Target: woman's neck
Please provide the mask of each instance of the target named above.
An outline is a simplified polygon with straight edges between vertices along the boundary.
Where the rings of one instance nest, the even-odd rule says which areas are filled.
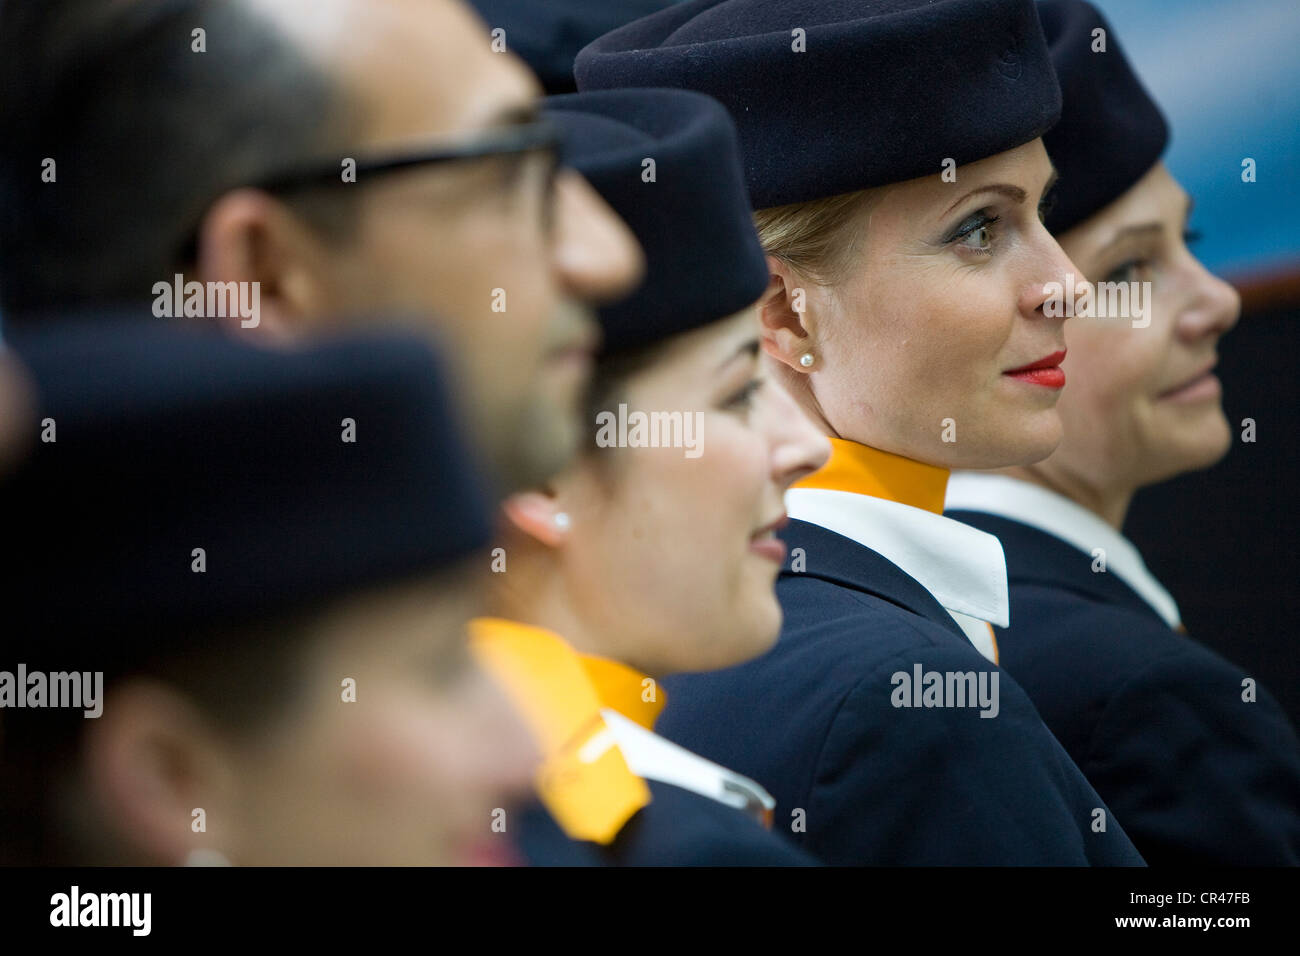
[[[603,657],[636,667],[636,662],[623,659],[621,650],[605,632],[606,628],[594,626],[580,610],[560,569],[545,555],[533,554],[526,557],[515,552],[508,574],[510,580],[496,590],[491,601],[491,615],[548,630],[558,635],[578,653]]]
[[[1129,506],[1137,489],[1131,487],[1116,485],[1108,487],[1102,487],[1043,462],[1032,465],[1016,466],[998,470],[998,473],[1029,482],[1059,494],[1094,513],[1117,531],[1121,531]]]

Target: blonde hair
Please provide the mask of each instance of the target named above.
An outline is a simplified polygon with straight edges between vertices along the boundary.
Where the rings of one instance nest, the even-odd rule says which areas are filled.
[[[783,261],[803,275],[823,285],[833,285],[841,279],[863,235],[865,223],[861,216],[878,196],[878,189],[866,189],[808,201],[759,210],[754,213],[754,222],[765,252]]]

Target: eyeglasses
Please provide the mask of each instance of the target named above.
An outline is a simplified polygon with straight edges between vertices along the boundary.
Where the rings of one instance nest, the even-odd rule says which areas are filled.
[[[342,160],[319,161],[271,173],[241,185],[269,192],[283,192],[330,184],[359,185],[365,177],[444,163],[522,154],[537,151],[550,156],[551,184],[563,158],[563,139],[559,127],[548,119],[540,119],[494,129],[471,140],[455,144],[442,143],[431,147],[358,158],[352,168],[346,170]],[[197,225],[182,246],[180,261],[193,261],[197,254],[198,230]],[[354,178],[344,179],[344,172],[352,173]]]
[[[358,159],[353,170],[358,183],[362,177],[429,165],[538,151],[549,152],[559,164],[563,143],[558,126],[547,119],[539,119],[530,122],[495,129],[468,142]],[[279,191],[328,182],[343,182],[341,161],[334,160],[329,163],[318,163],[271,174],[247,185],[268,191]]]

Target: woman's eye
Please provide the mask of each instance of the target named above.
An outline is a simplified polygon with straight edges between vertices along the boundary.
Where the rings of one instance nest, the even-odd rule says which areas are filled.
[[[998,222],[1000,217],[988,215],[982,212],[972,216],[963,223],[950,238],[949,242],[956,243],[972,251],[984,254],[991,252],[994,237],[992,227]]]
[[[1050,215],[1056,203],[1056,197],[1055,193],[1049,193],[1039,202],[1037,210],[1039,221],[1045,223],[1046,218]]]
[[[724,401],[723,408],[731,410],[748,410],[752,405],[754,397],[764,384],[764,379],[751,379],[738,391]]]
[[[1202,239],[1203,235],[1199,230],[1186,229],[1183,234],[1183,240],[1184,244],[1190,247],[1196,244]]]
[[[983,225],[965,235],[960,243],[968,248],[980,251],[986,251],[990,249],[992,244],[992,234],[988,225]]]
[[[1141,281],[1142,276],[1146,274],[1149,268],[1149,261],[1144,258],[1134,258],[1123,263],[1111,270],[1105,277],[1104,281],[1113,283]]]

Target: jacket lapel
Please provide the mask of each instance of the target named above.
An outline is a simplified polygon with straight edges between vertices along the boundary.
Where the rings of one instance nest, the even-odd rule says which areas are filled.
[[[912,613],[922,616],[958,635],[965,643],[970,642],[952,617],[920,583],[875,551],[849,538],[805,521],[791,520],[779,535],[788,545],[788,554],[780,575],[784,578],[812,577],[878,597]],[[796,560],[801,561],[801,571],[792,567]]]
[[[1121,606],[1151,615],[1164,624],[1164,620],[1142,597],[1115,574],[1092,571],[1092,556],[1065,541],[1039,529],[1014,520],[978,511],[953,510],[945,515],[997,536],[1003,543],[1010,584],[1027,583],[1060,587],[1083,595],[1103,603]]]

